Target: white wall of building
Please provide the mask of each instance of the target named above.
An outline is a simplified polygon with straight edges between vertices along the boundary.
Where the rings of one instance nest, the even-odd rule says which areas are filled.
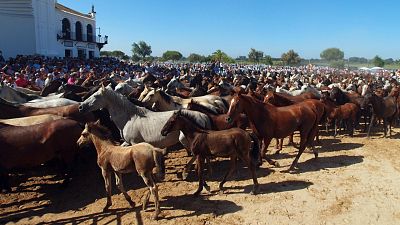
[[[14,57],[19,54],[36,54],[36,40],[34,18],[33,13],[33,9],[31,4],[31,0],[20,0],[16,1],[10,0],[0,0],[0,49],[3,53],[4,58]]]
[[[100,57],[100,51],[95,43],[91,43],[82,41],[73,41],[72,46],[65,46],[65,40],[57,40],[57,34],[60,34],[62,29],[62,21],[65,17],[70,21],[71,27],[71,32],[75,34],[75,25],[78,20],[82,25],[82,32],[83,40],[86,40],[87,34],[87,25],[91,23],[93,31],[93,39],[96,40],[96,23],[94,18],[73,13],[70,9],[65,11],[56,8],[56,0],[0,0],[0,48],[5,58],[14,57],[18,54],[30,55],[37,54],[54,57],[65,57],[65,49],[71,49],[73,58],[78,56],[78,49],[84,50],[88,58],[90,51],[94,51],[94,57]]]

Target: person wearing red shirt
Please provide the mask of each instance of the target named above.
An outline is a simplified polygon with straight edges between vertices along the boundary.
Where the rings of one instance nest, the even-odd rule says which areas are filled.
[[[24,75],[17,72],[17,73],[14,74],[19,78],[16,79],[15,84],[19,87],[27,88],[26,87],[28,86],[28,82],[25,78]]]

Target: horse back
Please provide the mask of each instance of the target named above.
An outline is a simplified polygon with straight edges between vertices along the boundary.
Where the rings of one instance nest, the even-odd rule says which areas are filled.
[[[61,119],[30,126],[21,127],[19,126],[11,126],[0,129],[0,146],[2,146],[0,153],[0,166],[4,168],[29,167],[41,164],[55,157],[60,157],[66,162],[71,162],[76,151],[76,143],[82,131],[82,129],[76,121],[65,119]]]

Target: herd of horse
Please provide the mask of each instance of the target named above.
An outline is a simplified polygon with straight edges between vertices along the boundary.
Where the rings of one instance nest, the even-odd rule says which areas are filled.
[[[384,136],[391,135],[391,127],[399,118],[399,89],[394,85],[386,97],[370,87],[368,93],[346,92],[335,86],[321,90],[311,85],[305,85],[294,93],[278,89],[264,88],[266,84],[260,84],[253,88],[244,88],[239,84],[226,84],[223,79],[204,84],[204,80],[198,79],[199,83],[192,88],[178,79],[163,80],[153,77],[146,77],[141,80],[131,80],[125,81],[106,78],[96,80],[88,84],[74,85],[65,84],[57,80],[52,82],[40,92],[0,86],[0,186],[3,191],[11,191],[9,174],[17,169],[30,168],[57,159],[60,173],[66,184],[70,179],[70,171],[81,146],[92,144],[97,151],[97,163],[101,170],[107,195],[106,211],[111,205],[111,176],[114,172],[117,186],[132,207],[134,203],[124,189],[121,174],[136,172],[141,176],[148,189],[143,205],[145,209],[151,193],[155,201],[155,220],[160,212],[159,198],[156,182],[163,180],[165,172],[164,158],[170,147],[180,143],[192,157],[183,171],[183,179],[187,177],[192,164],[196,161],[196,170],[199,182],[194,195],[198,196],[204,188],[209,189],[204,174],[205,167],[213,157],[221,157],[230,158],[230,166],[219,185],[219,191],[224,192],[223,185],[235,170],[239,159],[249,170],[254,184],[251,194],[257,194],[258,186],[256,170],[264,160],[277,167],[279,163],[269,158],[267,150],[273,138],[277,140],[276,153],[281,152],[284,138],[289,137],[289,141],[299,151],[287,171],[294,171],[301,155],[307,147],[311,148],[316,159],[319,154],[314,146],[319,140],[320,128],[323,124],[328,131],[328,124],[334,124],[334,137],[343,126],[351,137],[355,129],[359,129],[361,120],[364,119],[364,130],[369,137],[372,128],[383,121]],[[294,132],[299,132],[300,140],[298,144],[293,142]],[[200,88],[208,85],[205,91]]]

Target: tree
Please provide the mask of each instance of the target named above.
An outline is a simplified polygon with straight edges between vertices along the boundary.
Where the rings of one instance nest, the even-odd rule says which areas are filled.
[[[193,53],[189,55],[187,59],[190,60],[188,61],[192,63],[197,62],[205,62],[206,60],[205,56],[200,55],[195,53]]]
[[[293,50],[289,50],[288,52],[282,54],[281,58],[285,65],[289,65],[291,66],[298,65],[300,63],[301,59],[299,56],[300,55]]]
[[[375,66],[379,67],[383,67],[385,65],[385,61],[380,57],[377,55],[373,58],[373,59],[372,61]]]
[[[263,58],[263,54],[265,54],[261,51],[259,51],[253,48],[251,48],[249,53],[248,56],[249,60],[255,63],[259,63],[262,58]]]
[[[145,60],[146,56],[150,56],[152,52],[151,47],[151,46],[147,44],[147,43],[143,41],[139,41],[138,43],[133,43],[132,46],[132,51],[133,55],[140,56],[142,60]]]
[[[112,56],[112,53],[109,51],[100,51],[100,56],[103,56],[108,57]]]
[[[321,51],[320,57],[328,61],[343,60],[344,56],[344,52],[337,48],[327,48],[329,49],[325,49],[322,53]]]
[[[115,50],[111,52],[111,56],[116,57],[122,59],[126,54],[123,52],[119,50]]]
[[[230,57],[224,52],[220,50],[216,50],[213,54],[212,52],[211,59],[213,60],[222,62],[226,63],[230,63],[235,62],[234,59],[233,59]]]
[[[343,69],[345,66],[345,64],[343,60],[334,60],[336,61],[331,61],[330,63],[330,67],[341,69]]]
[[[273,65],[273,60],[271,56],[270,55],[266,55],[263,59],[263,63],[267,65]]]
[[[162,58],[162,59],[167,61],[168,60],[176,61],[179,60],[183,57],[181,53],[177,51],[167,51],[163,53]]]

